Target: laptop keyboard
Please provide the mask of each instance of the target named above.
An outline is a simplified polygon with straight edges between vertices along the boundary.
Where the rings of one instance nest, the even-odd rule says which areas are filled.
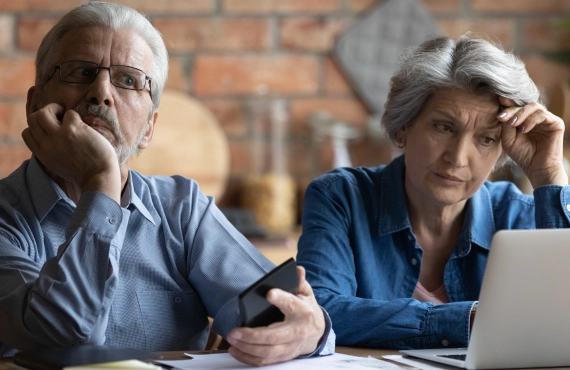
[[[436,355],[437,357],[441,357],[453,359],[458,360],[465,361],[466,358],[466,354],[459,354],[453,355],[449,354],[451,355]]]

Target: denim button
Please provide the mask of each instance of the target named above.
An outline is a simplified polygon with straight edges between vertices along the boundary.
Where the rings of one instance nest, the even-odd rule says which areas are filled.
[[[416,266],[418,262],[416,258],[412,258],[410,262],[411,262],[411,264],[415,266],[415,264]]]
[[[116,224],[117,220],[117,219],[113,217],[109,217],[111,218],[108,218],[108,222],[113,225]]]
[[[180,303],[184,300],[180,297],[179,296],[175,297],[175,303]]]
[[[412,237],[409,233],[408,236],[408,240],[410,240],[411,242],[412,238]]]
[[[570,204],[567,204],[566,207],[567,211],[570,212]]]
[[[447,347],[449,344],[448,340],[444,339],[443,338],[442,342],[441,342],[444,347]]]

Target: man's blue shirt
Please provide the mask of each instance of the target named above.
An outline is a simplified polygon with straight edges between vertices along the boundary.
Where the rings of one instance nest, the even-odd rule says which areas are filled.
[[[239,326],[239,312],[237,298],[240,292],[275,267],[231,225],[215,205],[213,199],[201,193],[195,181],[181,177],[147,177],[130,170],[128,183],[121,200],[123,207],[100,192],[84,192],[76,206],[45,173],[34,156],[10,176],[0,181],[0,317],[0,356],[12,355],[16,350],[87,344],[102,344],[140,348],[153,351],[203,349],[209,334],[208,316],[214,318],[213,330],[224,337],[233,328]],[[317,353],[325,354],[334,352],[334,332],[326,332]]]
[[[467,201],[463,226],[458,243],[444,271],[444,283],[451,303],[440,305],[419,302],[411,297],[419,278],[422,251],[411,228],[407,210],[404,186],[404,156],[399,156],[389,165],[376,168],[337,169],[317,178],[308,188],[304,200],[302,221],[303,233],[299,242],[298,263],[306,268],[308,281],[312,286],[320,305],[326,309],[331,317],[339,345],[402,349],[409,348],[466,347],[469,339],[469,319],[471,308],[478,299],[492,237],[497,230],[506,229],[558,228],[570,226],[570,187],[542,186],[534,191],[534,197],[523,194],[512,184],[507,182],[487,182]]]

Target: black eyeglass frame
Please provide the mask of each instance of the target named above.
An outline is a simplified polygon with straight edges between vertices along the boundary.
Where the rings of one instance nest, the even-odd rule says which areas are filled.
[[[152,78],[147,75],[144,71],[138,68],[126,65],[110,65],[109,67],[105,67],[101,66],[96,63],[88,61],[78,60],[72,60],[63,62],[59,65],[54,67],[54,70],[48,79],[48,81],[52,78],[56,71],[59,70],[59,78],[61,82],[77,84],[89,84],[93,82],[99,74],[99,70],[102,69],[108,70],[111,84],[116,87],[121,89],[137,91],[142,91],[145,89],[147,80],[149,83],[149,93],[152,100]],[[92,64],[96,68],[96,72],[90,81],[81,82],[63,81],[61,74],[61,65],[65,63],[71,63],[73,62],[79,62]],[[128,88],[116,85],[113,81],[111,74],[111,67],[126,67],[134,69],[139,71],[143,73],[145,77],[144,84],[141,89],[132,88]]]

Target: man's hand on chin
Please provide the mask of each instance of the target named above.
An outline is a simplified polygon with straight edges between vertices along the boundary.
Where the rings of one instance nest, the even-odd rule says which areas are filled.
[[[325,327],[325,320],[322,310],[317,303],[310,285],[305,279],[305,271],[303,267],[298,266],[297,270],[299,278],[298,294],[294,295],[278,289],[271,289],[267,296],[268,301],[280,309],[285,316],[284,321],[272,324],[268,327],[252,328],[235,328],[227,336],[227,340],[231,345],[228,352],[239,361],[256,366],[261,366],[289,360],[302,355],[310,354],[316,350],[319,342],[324,333]]]
[[[82,121],[80,116],[74,110],[67,110],[59,104],[51,103],[27,116],[28,126],[21,134],[27,146],[43,165],[58,176],[77,185],[83,191],[96,190],[104,193],[119,202],[120,198],[121,182],[120,170],[115,151],[109,141]],[[63,117],[61,123],[56,117]]]

